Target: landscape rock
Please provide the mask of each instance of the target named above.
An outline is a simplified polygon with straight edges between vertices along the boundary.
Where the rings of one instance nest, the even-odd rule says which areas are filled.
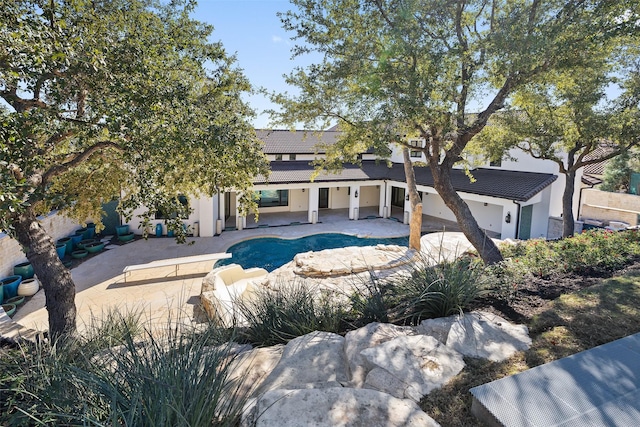
[[[359,329],[348,332],[345,337],[345,353],[348,364],[350,380],[350,386],[358,388],[363,387],[368,372],[375,367],[367,363],[360,353],[364,350],[368,348],[374,347],[400,336],[415,335],[416,333],[415,328],[409,327],[397,326],[392,324],[376,323],[371,323]]]
[[[515,352],[528,350],[532,342],[528,334],[528,328],[524,325],[514,325],[499,316],[486,312],[473,312],[458,317],[451,327],[446,342],[447,346],[466,356],[487,359],[493,361],[501,361],[511,357]]]
[[[236,381],[239,385],[239,393],[243,396],[249,396],[262,385],[264,381],[277,365],[281,358],[284,350],[284,345],[276,345],[276,346],[257,348],[240,353],[231,363],[229,377],[229,381]]]
[[[435,427],[440,425],[421,410],[417,404],[409,400],[396,398],[374,390],[345,388],[273,390],[264,394],[256,401],[252,411],[244,415],[242,425],[261,427],[297,427],[301,426],[328,427],[358,427],[362,426],[409,427]]]
[[[314,332],[294,339],[285,345],[283,353],[277,365],[265,380],[260,388],[260,392],[277,389],[295,389],[340,387],[347,382],[347,367],[344,352],[344,337],[333,333],[325,332]]]
[[[307,277],[317,277],[349,275],[374,270],[396,269],[407,264],[416,258],[417,253],[403,246],[393,245],[377,245],[362,247],[348,247],[312,252],[300,253],[295,256],[294,261],[296,274]]]
[[[451,326],[455,323],[457,316],[448,316],[450,317],[443,318],[429,319],[423,320],[417,328],[418,333],[426,335],[432,336],[442,343],[446,345]]]
[[[423,335],[397,337],[378,346],[361,351],[362,356],[369,364],[377,366],[367,374],[364,387],[373,389],[387,393],[399,398],[408,398],[417,402],[425,395],[442,386],[461,371],[465,365],[462,355],[441,343],[434,337]]]

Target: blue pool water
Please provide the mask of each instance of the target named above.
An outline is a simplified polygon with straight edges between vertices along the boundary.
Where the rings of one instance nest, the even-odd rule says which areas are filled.
[[[257,238],[244,241],[231,246],[226,252],[232,253],[232,258],[218,261],[215,265],[217,267],[234,263],[246,268],[258,267],[271,271],[293,260],[294,256],[299,253],[352,246],[374,246],[378,244],[391,244],[408,246],[408,237],[392,238],[361,238],[353,236],[333,233],[334,234],[320,234],[294,239],[266,238]]]

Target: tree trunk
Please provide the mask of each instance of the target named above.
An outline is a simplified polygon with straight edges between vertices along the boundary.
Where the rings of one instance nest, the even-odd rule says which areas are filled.
[[[42,227],[33,213],[29,212],[20,216],[15,223],[16,236],[19,243],[28,248],[27,257],[32,265],[37,276],[44,289],[49,323],[49,337],[52,342],[75,335],[76,327],[75,285],[68,269],[65,268],[57,254],[54,243]]]
[[[483,261],[488,265],[497,263],[503,261],[502,255],[498,248],[495,244],[478,225],[468,206],[455,190],[451,182],[450,169],[442,168],[438,171],[431,167],[432,174],[434,179],[434,187],[443,200],[445,204],[455,215],[459,226],[466,237],[478,252]]]
[[[404,167],[407,185],[411,208],[410,233],[409,242],[409,248],[420,252],[421,246],[420,241],[421,237],[422,217],[422,203],[417,189],[413,165],[410,158],[410,154],[407,147],[403,147]]]
[[[568,173],[565,174],[566,180],[565,186],[562,199],[563,232],[563,237],[570,237],[574,235],[574,230],[575,224],[573,212],[573,199],[575,188],[575,184],[576,170],[570,169]]]

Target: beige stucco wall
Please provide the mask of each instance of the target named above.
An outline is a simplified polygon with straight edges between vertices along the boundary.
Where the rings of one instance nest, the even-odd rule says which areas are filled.
[[[0,233],[0,273],[3,277],[8,276],[13,274],[13,267],[17,264],[28,261],[25,254],[22,250],[21,245],[14,239],[3,233]],[[56,213],[53,213],[40,218],[41,224],[51,237],[55,240],[73,234],[74,231],[80,228],[77,222]]]
[[[638,215],[640,215],[640,196],[622,193],[605,192],[595,189],[584,189],[582,192],[582,203],[580,213],[581,219],[595,219],[603,221],[623,221],[633,226],[638,225]]]

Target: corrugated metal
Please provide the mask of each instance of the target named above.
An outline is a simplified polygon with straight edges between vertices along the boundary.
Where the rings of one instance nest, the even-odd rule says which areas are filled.
[[[526,426],[618,426],[622,427],[640,425],[640,333],[529,370],[521,373],[470,389],[476,404],[482,405],[498,422],[507,427]]]

